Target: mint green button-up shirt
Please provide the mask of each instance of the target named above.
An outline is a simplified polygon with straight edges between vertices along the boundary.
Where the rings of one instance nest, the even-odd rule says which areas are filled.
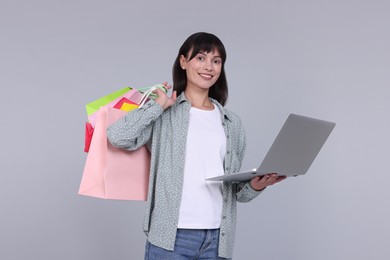
[[[113,146],[129,150],[135,150],[144,145],[148,147],[151,152],[151,163],[147,205],[143,228],[148,237],[150,243],[168,250],[173,250],[175,241],[182,194],[185,152],[191,104],[186,98],[183,92],[177,99],[175,104],[164,111],[161,106],[152,100],[141,108],[131,111],[107,129],[107,135],[110,142]],[[236,202],[248,202],[257,196],[260,192],[253,190],[248,183],[224,183],[222,191],[223,197],[219,243],[219,257],[232,258],[235,233],[236,219]],[[211,99],[221,112],[221,119],[226,137],[226,153],[224,159],[224,166],[225,174],[239,172],[245,151],[246,143],[245,132],[239,117],[225,108],[215,100]]]

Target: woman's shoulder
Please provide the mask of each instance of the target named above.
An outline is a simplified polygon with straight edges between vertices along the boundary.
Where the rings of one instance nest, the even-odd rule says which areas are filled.
[[[221,105],[219,102],[215,101],[215,102],[213,101],[217,106],[221,112],[222,115],[228,120],[232,122],[232,123],[237,125],[240,126],[242,125],[242,121],[239,115],[234,112],[231,110]]]

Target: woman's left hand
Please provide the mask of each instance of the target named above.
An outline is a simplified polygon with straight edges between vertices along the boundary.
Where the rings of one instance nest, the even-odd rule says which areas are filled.
[[[251,179],[250,184],[253,190],[259,191],[262,190],[268,186],[270,186],[280,182],[285,179],[286,179],[286,176],[279,176],[275,173],[271,173],[273,174],[267,174],[262,176],[258,176]]]
[[[172,96],[170,97],[163,91],[161,89],[157,88],[154,93],[156,93],[158,97],[155,100],[163,109],[164,110],[173,105],[176,101],[177,96],[176,91],[173,91]],[[173,86],[167,84],[167,82],[162,83],[167,91]]]

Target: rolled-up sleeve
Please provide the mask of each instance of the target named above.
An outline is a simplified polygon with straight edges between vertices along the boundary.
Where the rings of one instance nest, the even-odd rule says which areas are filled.
[[[238,186],[238,190],[236,194],[236,198],[238,202],[248,202],[252,200],[258,196],[258,195],[264,191],[265,190],[261,190],[259,191],[255,190],[250,186],[249,182],[247,182],[239,185]]]

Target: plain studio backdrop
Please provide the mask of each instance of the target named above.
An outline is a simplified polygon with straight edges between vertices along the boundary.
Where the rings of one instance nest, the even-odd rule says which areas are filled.
[[[34,1],[0,0],[1,172],[0,259],[78,260],[143,259],[145,236],[142,231],[145,202],[109,201],[77,195],[86,156],[83,150],[84,140],[85,104],[125,86],[146,87],[165,81],[172,82],[171,68],[180,46],[190,34],[200,31],[215,33],[224,43],[228,54],[226,69],[230,90],[228,107],[243,118],[249,143],[242,169],[254,168],[262,159],[289,113],[295,113],[337,122],[336,127],[306,176],[291,178],[268,189],[251,203],[239,205],[234,259],[243,260],[273,259],[278,260],[345,260],[390,259],[390,188],[390,174],[388,160],[390,141],[390,94],[390,2],[386,0],[295,0],[224,1],[220,0],[128,1],[122,0]]]

